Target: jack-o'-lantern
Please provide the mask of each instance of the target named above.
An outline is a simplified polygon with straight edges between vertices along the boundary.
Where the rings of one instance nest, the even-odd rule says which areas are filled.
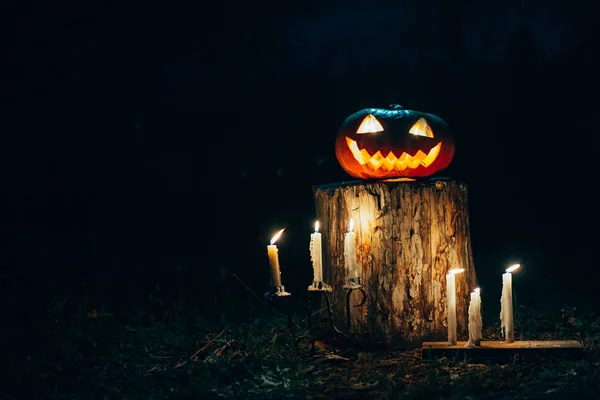
[[[336,156],[344,171],[357,178],[390,180],[402,178],[417,178],[430,176],[444,169],[450,164],[455,150],[453,137],[446,122],[436,115],[417,111],[407,110],[398,105],[393,105],[388,109],[370,108],[361,110],[349,116],[342,124],[336,139]]]

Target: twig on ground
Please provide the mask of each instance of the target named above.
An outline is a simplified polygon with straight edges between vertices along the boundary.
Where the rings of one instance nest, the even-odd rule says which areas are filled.
[[[223,330],[205,345],[201,348],[196,351],[193,355],[183,362],[177,363],[174,368],[176,369],[185,366],[186,363],[190,360],[194,359],[196,356],[209,347],[226,331],[224,330]]]
[[[212,345],[215,341],[217,339],[226,331],[224,330],[223,330],[204,346],[195,352],[189,359],[192,359],[198,355],[198,354],[206,349]]]
[[[215,354],[220,356],[225,349],[231,346],[231,342],[227,342],[221,347],[215,351]]]

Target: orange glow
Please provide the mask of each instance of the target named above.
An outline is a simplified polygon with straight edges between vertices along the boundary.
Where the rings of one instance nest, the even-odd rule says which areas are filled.
[[[422,165],[426,167],[432,164],[440,153],[442,143],[441,142],[430,150],[427,154],[420,150],[414,155],[410,155],[404,151],[399,157],[390,151],[385,158],[379,150],[373,155],[369,154],[365,149],[360,150],[356,141],[346,137],[346,142],[348,147],[351,151],[356,161],[361,165],[367,165],[375,171],[382,167],[385,171],[397,170],[395,171],[402,171],[408,168],[414,169]]]
[[[384,129],[380,122],[371,114],[369,114],[364,118],[359,127],[356,133],[359,134],[380,132],[384,131]]]
[[[282,229],[276,233],[270,241],[270,244],[273,245],[274,245],[277,240],[279,239],[283,232],[284,232],[285,228]]]
[[[351,218],[349,222],[349,228],[348,232],[353,232],[354,228],[354,222],[352,218]]]
[[[423,136],[427,137],[432,138],[434,137],[433,133],[429,125],[425,119],[424,118],[420,118],[412,127],[409,132],[411,134],[419,136]]]
[[[455,268],[457,269],[452,269],[447,273],[455,275],[461,273],[465,271],[463,268]]]
[[[515,264],[511,266],[506,269],[505,272],[510,273],[518,269],[519,267],[520,269],[520,264]]]

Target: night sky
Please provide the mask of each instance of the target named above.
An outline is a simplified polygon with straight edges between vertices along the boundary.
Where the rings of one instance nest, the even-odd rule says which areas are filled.
[[[502,270],[512,261],[524,264],[519,279],[533,302],[552,292],[557,301],[587,294],[594,300],[593,282],[600,278],[597,256],[598,205],[596,171],[598,140],[597,107],[598,27],[580,1],[537,1],[520,2],[380,1],[308,1],[289,4],[224,3],[208,7],[131,1],[116,7],[90,2],[60,6],[50,2],[22,3],[10,12],[10,45],[3,55],[8,67],[0,78],[6,103],[0,110],[0,183],[0,257],[5,297],[40,310],[54,296],[78,298],[85,283],[93,303],[111,308],[141,298],[157,284],[176,293],[182,273],[184,290],[200,294],[208,281],[211,288],[241,287],[229,278],[234,272],[259,293],[268,290],[268,265],[265,245],[276,230],[287,227],[279,245],[284,283],[292,293],[303,292],[313,276],[307,247],[315,216],[312,185],[352,180],[336,162],[334,147],[336,133],[344,118],[363,108],[402,104],[405,108],[434,113],[445,119],[454,132],[457,148],[451,167],[439,174],[468,183],[473,254],[480,284],[499,296]]]

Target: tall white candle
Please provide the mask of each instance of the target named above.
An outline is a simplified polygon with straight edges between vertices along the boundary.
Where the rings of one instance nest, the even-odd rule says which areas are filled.
[[[470,295],[471,296],[469,305],[468,314],[469,319],[468,321],[469,339],[467,343],[466,347],[479,346],[482,338],[482,327],[481,304],[480,289],[476,288]]]
[[[506,342],[510,343],[514,342],[514,330],[512,288],[512,272],[519,268],[519,263],[507,268],[502,276],[503,282],[501,301],[501,311],[500,315],[502,332],[505,337]]]
[[[349,278],[352,279],[359,277],[360,273],[358,269],[358,265],[356,257],[356,249],[354,227],[354,222],[351,217],[349,225],[349,229],[344,238],[344,253],[345,267],[349,274]]]
[[[451,273],[446,275],[447,285],[447,303],[448,315],[447,319],[448,331],[448,343],[452,345],[457,343],[456,309],[455,286],[455,275]]]
[[[447,321],[448,329],[448,343],[451,345],[455,345],[457,342],[457,332],[456,309],[456,289],[455,276],[456,274],[464,272],[464,269],[451,269],[446,276],[447,284],[446,290],[447,292],[447,311],[448,317]]]
[[[317,220],[315,223],[315,232],[311,234],[310,247],[309,245],[310,252],[313,268],[313,282],[323,282],[322,257],[322,249],[321,234],[322,233],[318,232],[319,228],[319,223]]]
[[[278,253],[278,249],[275,243],[279,238],[285,229],[285,228],[277,232],[270,241],[270,245],[267,246],[268,254],[269,261],[271,269],[271,285],[277,288],[282,287]]]

